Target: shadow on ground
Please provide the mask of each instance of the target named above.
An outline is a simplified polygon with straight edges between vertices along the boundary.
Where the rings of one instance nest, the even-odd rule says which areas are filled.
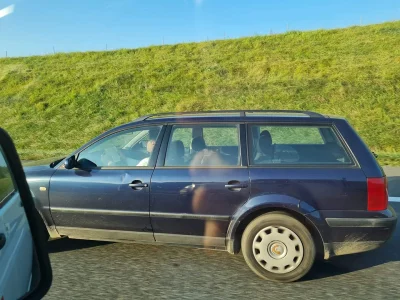
[[[49,253],[56,253],[60,252],[77,250],[87,248],[97,247],[102,246],[108,244],[110,244],[110,242],[99,241],[85,240],[70,239],[66,238],[61,238],[63,239],[60,239],[48,242],[48,249]]]

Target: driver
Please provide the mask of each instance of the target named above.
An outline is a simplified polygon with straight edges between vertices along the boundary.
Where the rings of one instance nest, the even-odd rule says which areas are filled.
[[[145,158],[144,158],[136,165],[139,166],[148,166],[151,155],[154,149],[155,143],[156,143],[155,139],[150,139],[147,143],[147,151],[149,154],[149,156]]]

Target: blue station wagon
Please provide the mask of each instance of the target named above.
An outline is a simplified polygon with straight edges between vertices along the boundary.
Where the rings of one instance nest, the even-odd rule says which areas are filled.
[[[26,175],[40,215],[51,238],[65,237],[83,239],[128,242],[166,243],[227,250],[232,255],[241,251],[249,267],[262,278],[282,282],[297,281],[309,271],[317,257],[328,259],[334,256],[366,251],[379,247],[391,237],[397,220],[394,210],[389,206],[385,174],[369,149],[345,119],[304,111],[219,111],[188,113],[168,113],[145,116],[101,134],[65,158],[46,165],[25,167]]]

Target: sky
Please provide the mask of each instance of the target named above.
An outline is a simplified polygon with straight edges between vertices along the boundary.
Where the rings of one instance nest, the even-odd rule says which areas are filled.
[[[158,0],[107,0],[64,0],[0,0],[0,10],[14,4],[14,12],[0,19],[0,57],[15,56],[46,55],[55,52],[96,51],[126,48],[135,48],[153,45],[171,44],[258,35],[282,33],[288,30],[309,30],[325,28],[336,28],[385,22],[400,19],[400,0],[337,0],[333,1],[323,0],[258,0]]]

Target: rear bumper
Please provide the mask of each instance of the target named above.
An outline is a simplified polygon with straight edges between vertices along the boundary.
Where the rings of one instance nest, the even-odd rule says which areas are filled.
[[[359,253],[369,251],[378,248],[383,245],[386,241],[349,241],[347,242],[340,242],[324,243],[324,259],[329,259],[336,256]]]
[[[323,236],[324,244],[324,258],[327,259],[336,256],[363,252],[375,249],[384,244],[392,235],[396,227],[397,221],[397,217],[395,212],[392,207],[389,206],[387,210],[377,213],[373,213],[375,217],[358,217],[354,218],[348,217],[336,217],[330,216],[325,218],[326,223],[325,238]]]
[[[394,217],[384,218],[326,218],[326,223],[327,221],[328,226],[333,227],[358,227],[358,228],[362,227],[375,228],[390,227],[395,226],[397,221],[397,217],[395,215]]]

